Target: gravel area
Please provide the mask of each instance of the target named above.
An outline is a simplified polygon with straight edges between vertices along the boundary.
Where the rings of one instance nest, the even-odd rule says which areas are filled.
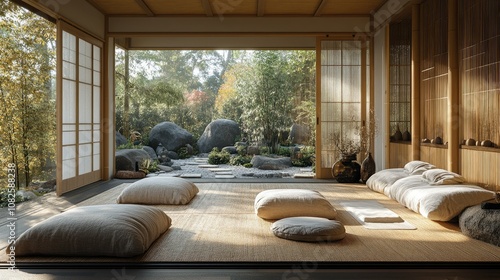
[[[232,178],[292,178],[296,177],[305,178],[311,178],[315,175],[312,171],[312,167],[291,167],[281,170],[262,170],[255,168],[246,168],[242,166],[235,166],[227,164],[216,165],[212,165],[207,162],[208,159],[204,157],[191,157],[193,158],[186,159],[172,160],[174,170],[170,172],[158,172],[147,175],[150,176],[176,176],[192,178],[221,178],[225,179]]]

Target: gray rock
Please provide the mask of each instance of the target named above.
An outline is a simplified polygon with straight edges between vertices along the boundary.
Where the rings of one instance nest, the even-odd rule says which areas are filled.
[[[497,246],[500,246],[500,235],[498,234],[500,231],[500,210],[486,209],[482,209],[480,204],[466,208],[462,213],[459,218],[459,225],[462,232],[465,235],[482,241],[490,243]]]
[[[182,170],[181,166],[177,165],[173,165],[170,167],[174,170]]]
[[[172,172],[174,169],[172,167],[163,165],[158,165],[159,170],[166,172]]]
[[[258,146],[248,146],[247,149],[247,154],[250,155],[259,155],[260,153],[260,147]]]
[[[116,131],[115,142],[116,140],[116,147],[118,147],[122,145],[127,144],[128,142],[127,138],[126,138],[118,131]]]
[[[39,187],[40,189],[51,190],[55,190],[56,186],[56,179],[53,179],[42,183]]]
[[[223,148],[222,151],[226,151],[228,153],[232,154],[236,154],[237,152],[237,150],[235,146],[227,146]]]
[[[144,150],[150,155],[151,159],[155,160],[158,159],[157,155],[155,151],[152,147],[148,146],[143,146],[142,149]]]
[[[289,138],[291,141],[291,143],[298,144],[308,144],[311,138],[311,134],[310,129],[306,126],[297,124],[293,124],[290,129],[290,133]]]
[[[169,151],[168,150],[167,155],[169,158],[174,160],[179,159],[179,155],[175,152],[173,151]]]
[[[115,155],[116,165],[116,170],[124,170],[135,171],[136,161],[140,165],[141,162],[148,159],[151,159],[150,155],[145,150],[141,149],[123,149],[121,150],[117,150]]]
[[[213,121],[206,127],[204,132],[199,139],[197,143],[198,144],[198,148],[201,153],[206,153],[211,151],[215,147],[221,149],[227,146],[233,145],[235,143],[235,139],[240,135],[240,130],[239,126],[235,121],[224,119],[219,119]]]
[[[37,195],[31,191],[20,190],[16,192],[16,195],[23,197],[24,200],[31,200],[37,198]]]
[[[163,122],[158,124],[151,129],[149,136],[149,143],[152,148],[156,150],[156,149],[160,143],[168,150],[173,151],[177,150],[187,144],[192,144],[194,141],[193,135],[184,129],[174,123],[170,122]]]
[[[264,170],[280,170],[285,169],[292,166],[291,158],[290,157],[286,157],[274,158],[257,155],[256,155],[252,158],[251,162],[254,168],[256,168]]]

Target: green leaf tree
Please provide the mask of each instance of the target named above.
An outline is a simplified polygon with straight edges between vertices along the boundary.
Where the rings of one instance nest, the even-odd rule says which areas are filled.
[[[23,9],[9,1],[1,0],[0,5],[0,55],[0,145],[2,147],[0,157],[3,167],[8,162],[17,165],[17,187],[29,185],[34,177],[41,176],[46,166],[53,164],[55,153],[55,112],[54,91],[52,84],[55,67],[55,25],[36,15]]]

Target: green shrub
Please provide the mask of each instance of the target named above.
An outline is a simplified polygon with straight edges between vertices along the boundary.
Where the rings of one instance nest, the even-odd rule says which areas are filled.
[[[246,163],[242,165],[246,168],[252,168],[253,166],[254,165],[250,163]]]
[[[233,165],[243,165],[247,163],[250,163],[252,158],[251,156],[243,155],[237,155],[239,156],[232,157],[230,161],[230,164]]]
[[[284,147],[280,146],[277,153],[278,155],[286,157],[290,157],[291,155],[291,149],[288,147]]]
[[[208,163],[213,164],[225,164],[229,163],[231,156],[228,152],[222,151],[218,151],[220,150],[216,147],[214,147],[208,156]]]
[[[292,161],[292,165],[298,167],[302,167],[311,166],[315,165],[315,148],[312,146],[304,146],[297,152],[295,154]]]
[[[147,160],[143,160],[140,165],[139,170],[144,172],[144,173],[148,174],[153,172],[153,173],[159,170],[158,166],[158,162],[157,160],[145,159]]]
[[[135,144],[129,141],[125,144],[123,144],[117,147],[118,150],[125,149],[142,149],[143,145],[133,145]]]
[[[271,152],[269,147],[267,146],[263,146],[261,147],[260,148],[260,154],[263,155],[269,155],[270,153]]]
[[[9,188],[4,188],[0,189],[0,206],[1,208],[6,207],[9,205],[9,198],[12,199],[9,196]],[[15,204],[25,201],[27,201],[28,200],[19,195],[15,195]]]
[[[238,155],[241,155],[242,156],[247,154],[247,146],[241,145],[237,146],[236,148]]]
[[[187,147],[181,147],[177,152],[178,155],[180,159],[185,159],[190,157],[191,156],[188,151]]]

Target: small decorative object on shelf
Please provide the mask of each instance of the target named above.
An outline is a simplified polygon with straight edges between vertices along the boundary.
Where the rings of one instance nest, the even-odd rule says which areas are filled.
[[[434,144],[441,145],[443,144],[443,139],[441,137],[437,136],[434,140]]]
[[[405,141],[411,141],[411,135],[409,131],[408,132],[408,128],[402,135],[402,140]]]
[[[363,161],[361,165],[361,172],[360,170],[361,177],[361,181],[364,183],[375,173],[376,169],[376,165],[374,160],[370,152],[368,152],[368,154],[366,158]]]
[[[398,124],[395,132],[393,136],[393,139],[396,141],[401,141],[403,140],[403,136],[401,131],[400,130],[399,126]]]
[[[334,164],[332,168],[332,175],[335,180],[340,183],[355,183],[360,181],[361,175],[361,167],[357,161],[356,163],[356,154],[352,154],[351,156],[343,156],[336,162]]]
[[[493,147],[493,143],[489,140],[485,140],[481,142],[481,146],[486,147]]]
[[[469,146],[475,146],[476,140],[472,139],[473,138],[468,138],[466,141],[466,145]]]

